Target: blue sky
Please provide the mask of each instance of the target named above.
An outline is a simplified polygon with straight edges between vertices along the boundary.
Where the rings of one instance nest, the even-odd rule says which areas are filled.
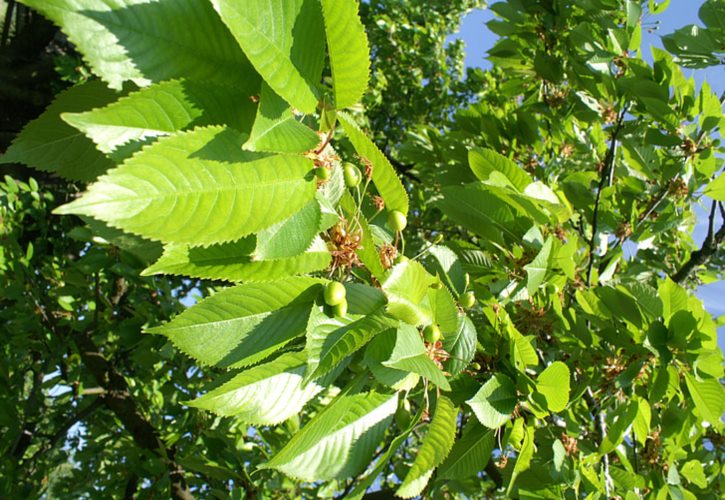
[[[647,60],[652,61],[650,51],[644,47],[651,45],[662,48],[661,37],[687,25],[694,24],[702,24],[698,17],[698,11],[704,0],[672,0],[669,7],[659,15],[648,15],[644,20],[647,26],[652,26],[659,20],[658,29],[651,33],[643,31],[643,57]],[[488,30],[485,23],[494,18],[493,11],[476,9],[463,18],[458,32],[450,38],[462,38],[466,43],[466,66],[473,67],[490,68],[490,63],[485,59],[487,50],[496,42],[497,36]],[[699,287],[697,294],[704,302],[708,310],[716,317],[725,314],[725,280],[717,283]],[[720,95],[725,89],[725,74],[722,66],[696,70],[684,69],[685,77],[693,76],[699,84],[706,79],[714,92]],[[707,209],[699,209],[698,214],[699,222],[693,233],[694,240],[700,245],[707,231],[706,225]],[[725,326],[718,329],[718,341],[721,348],[725,353]]]

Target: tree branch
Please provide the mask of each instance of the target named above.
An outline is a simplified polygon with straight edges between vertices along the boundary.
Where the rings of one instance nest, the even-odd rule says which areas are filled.
[[[33,462],[41,455],[50,451],[61,438],[64,437],[73,425],[83,420],[103,404],[103,401],[99,398],[96,399],[69,419],[50,437],[48,442],[42,447],[31,457],[30,461]]]
[[[680,269],[671,276],[672,280],[677,283],[681,283],[687,279],[691,272],[699,266],[708,262],[710,258],[714,255],[725,238],[725,220],[717,232],[714,231],[715,215],[719,204],[722,212],[722,205],[713,200],[708,220],[708,233],[700,249],[693,252],[690,257]]]
[[[139,447],[147,450],[166,461],[171,484],[171,496],[176,499],[189,500],[193,498],[184,478],[184,470],[174,459],[175,449],[166,447],[151,424],[140,411],[135,400],[131,395],[125,380],[106,359],[86,332],[74,334],[73,339],[80,353],[82,360],[99,385],[106,389],[106,393],[101,397],[105,403],[119,419]]]
[[[605,186],[611,186],[613,179],[618,135],[621,130],[628,107],[626,103],[619,115],[619,116],[610,140],[610,144],[605,158],[597,190],[592,220],[592,234],[589,243],[589,259],[586,276],[586,285],[590,287],[594,258],[594,249],[596,240],[598,225],[598,219],[602,192]]]

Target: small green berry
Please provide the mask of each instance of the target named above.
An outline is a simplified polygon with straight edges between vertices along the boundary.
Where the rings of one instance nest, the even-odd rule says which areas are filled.
[[[429,343],[433,343],[437,342],[442,339],[442,332],[438,325],[434,324],[428,324],[423,330],[423,334],[425,341]]]
[[[339,282],[333,281],[328,284],[325,288],[324,293],[324,297],[325,303],[331,306],[337,305],[341,303],[345,300],[346,296],[346,290],[344,286]]]
[[[343,299],[342,302],[332,306],[333,315],[339,318],[343,318],[347,315],[348,305],[347,300]]]
[[[394,210],[389,213],[388,218],[388,224],[394,231],[399,232],[403,231],[407,225],[407,218],[401,211]]]
[[[481,365],[477,362],[471,362],[469,366],[471,370],[476,371],[480,371],[481,369]]]
[[[399,264],[404,262],[408,262],[410,259],[406,256],[402,254],[401,254],[397,256],[394,262],[396,263],[394,264]]]
[[[471,308],[475,305],[476,299],[475,295],[473,291],[469,291],[459,296],[459,302],[461,306],[465,309]]]
[[[361,175],[359,170],[354,164],[350,163],[345,163],[343,166],[343,170],[345,185],[349,188],[354,188],[359,184],[361,179]]]

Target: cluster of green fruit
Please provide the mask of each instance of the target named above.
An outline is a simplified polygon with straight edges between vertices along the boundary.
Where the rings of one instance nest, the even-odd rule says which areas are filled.
[[[354,188],[358,186],[362,178],[360,170],[352,163],[347,162],[343,164],[343,173],[345,185],[349,188]],[[317,178],[322,181],[328,181],[331,176],[331,169],[320,165],[315,171]]]
[[[343,284],[337,281],[333,281],[326,285],[324,292],[324,300],[327,305],[331,307],[333,315],[337,317],[342,317],[346,316],[348,307],[346,296],[346,290]]]

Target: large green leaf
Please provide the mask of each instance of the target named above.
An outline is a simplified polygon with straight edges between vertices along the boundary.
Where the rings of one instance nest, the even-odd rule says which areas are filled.
[[[451,357],[443,363],[446,371],[454,376],[461,372],[472,360],[476,351],[477,333],[474,324],[468,316],[462,314],[457,317],[457,327],[454,333],[446,334],[443,339],[443,347]]]
[[[124,81],[131,80],[139,86],[174,78],[186,77],[199,81],[210,81],[235,85],[240,93],[251,95],[259,85],[259,79],[208,1],[192,0],[156,1],[140,0],[22,0],[24,4],[37,10],[63,29],[72,43],[82,53],[94,72],[115,89],[120,89]]]
[[[509,421],[518,401],[515,385],[510,378],[502,374],[496,374],[483,385],[473,398],[469,399],[467,403],[471,408],[481,423],[488,428],[495,429]]]
[[[372,165],[372,180],[378,192],[383,199],[388,210],[397,210],[407,215],[409,204],[408,196],[393,167],[388,159],[354,122],[353,118],[345,113],[339,113],[338,117],[349,139],[360,157],[369,160]]]
[[[290,216],[311,200],[315,194],[315,183],[308,179],[313,164],[303,157],[261,156],[240,151],[240,133],[219,127],[207,127],[161,139],[101,178],[79,199],[56,209],[55,213],[89,215],[129,232],[161,241],[205,245],[231,241],[265,228]]]
[[[319,0],[287,0],[283,1],[249,0],[242,2],[235,0],[212,0],[220,15],[253,65],[269,86],[292,106],[308,114],[316,110],[318,102],[317,86],[320,82],[323,67],[325,46],[323,21]]]
[[[529,175],[515,163],[501,154],[489,149],[476,148],[469,151],[468,158],[471,169],[478,178],[483,181],[493,180],[492,177],[497,177],[496,182],[500,185],[507,185],[522,193],[532,181]]]
[[[465,292],[466,284],[465,272],[462,264],[455,252],[447,247],[439,245],[432,245],[428,251],[433,258],[433,266],[443,282],[447,284],[457,295]]]
[[[720,422],[725,412],[725,391],[718,379],[712,378],[699,380],[689,373],[685,373],[685,381],[695,406],[703,420],[716,424]]]
[[[483,237],[502,246],[506,244],[504,236],[513,240],[518,241],[529,228],[531,224],[522,224],[517,221],[515,212],[509,205],[491,193],[487,186],[480,184],[470,184],[466,186],[447,186],[442,189],[443,198],[436,203],[445,214],[455,222]]]
[[[410,390],[417,385],[420,379],[420,375],[405,370],[401,370],[382,365],[385,361],[389,360],[395,347],[397,338],[397,329],[391,329],[378,334],[367,346],[365,352],[364,360],[370,371],[378,382],[395,390]]]
[[[105,105],[115,100],[120,95],[109,89],[101,81],[92,81],[71,88],[60,93],[40,117],[29,123],[15,139],[4,155],[0,156],[0,163],[22,163],[42,171],[53,172],[65,178],[82,181],[91,181],[113,166],[112,161],[96,149],[95,144],[81,133],[61,120],[61,113],[87,110]]]
[[[253,257],[255,237],[248,237],[235,242],[212,245],[208,247],[191,247],[181,244],[170,244],[165,247],[163,255],[152,265],[143,271],[141,275],[168,274],[234,282],[247,281],[269,281],[290,276],[306,274],[324,269],[330,264],[331,256],[326,244],[321,238],[317,237],[308,250],[298,256],[277,259],[259,260]]]
[[[262,467],[276,469],[294,478],[306,481],[320,481],[338,478],[346,478],[357,474],[367,466],[386,429],[397,406],[397,394],[391,396],[377,393],[360,394],[339,396],[332,404],[312,419],[301,431],[294,435],[287,445]]]
[[[387,295],[389,303],[388,312],[395,317],[413,325],[429,324],[432,320],[432,315],[429,305],[424,304],[424,298],[426,303],[429,287],[437,280],[429,274],[421,264],[415,261],[406,261],[393,266],[382,285],[383,290]]]
[[[495,442],[494,432],[481,426],[477,420],[471,418],[464,428],[461,437],[454,445],[448,457],[439,469],[438,475],[443,479],[464,479],[476,474],[484,469],[491,457]]]
[[[530,468],[535,449],[534,438],[534,426],[532,425],[526,427],[521,448],[518,454],[506,492],[507,496],[509,496],[516,480],[520,474]]]
[[[303,385],[303,376],[306,366],[306,357],[304,353],[297,352],[284,354],[273,361],[244,371],[221,386],[188,403],[191,406],[208,410],[223,416],[234,416],[244,422],[257,425],[274,425],[286,420],[299,412],[307,402],[324,388],[314,383]]]
[[[225,289],[193,306],[162,326],[151,328],[148,332],[165,335],[180,349],[203,364],[229,368],[246,366],[262,360],[295,338],[301,336],[305,330],[313,302],[321,292],[323,280],[305,277],[294,277],[271,282],[244,284]]]
[[[560,412],[564,410],[569,401],[570,385],[570,374],[568,366],[558,360],[547,367],[538,377],[536,383],[536,391],[543,397],[543,401],[547,409],[552,412]]]
[[[527,282],[526,284],[529,295],[533,295],[544,281],[549,268],[549,264],[553,242],[553,238],[549,237],[544,244],[534,259],[524,267],[527,273]]]
[[[418,330],[414,327],[405,323],[401,323],[397,330],[397,334],[394,348],[389,359],[381,364],[387,367],[418,374],[426,378],[441,388],[446,391],[450,391],[450,384],[441,370],[429,356]]]
[[[177,131],[191,129],[197,126],[214,125],[226,125],[240,131],[248,131],[254,115],[255,106],[250,99],[231,86],[220,85],[182,80],[173,80],[152,85],[106,106],[81,113],[64,112],[62,118],[65,122],[80,130],[96,143],[101,151],[109,153],[126,143],[170,134]]]
[[[708,196],[714,200],[721,201],[725,201],[725,174],[721,173],[718,177],[708,184],[704,192],[704,194]]]
[[[603,437],[598,450],[600,454],[606,454],[612,451],[624,440],[625,434],[636,418],[638,411],[638,403],[634,400],[628,400],[607,416],[608,427],[606,435]]]
[[[458,409],[447,397],[441,396],[437,401],[433,418],[415,458],[414,462],[395,495],[405,498],[411,498],[417,496],[423,491],[435,468],[445,460],[449,453],[455,439]]]
[[[340,109],[351,106],[359,101],[367,87],[370,68],[370,57],[368,43],[363,24],[358,15],[358,2],[354,0],[321,0],[324,17],[333,82],[333,86],[336,108]]]
[[[244,144],[244,148],[253,151],[300,153],[313,149],[319,144],[320,139],[316,132],[302,122],[298,121],[289,104],[275,93],[267,84],[263,82],[260,98],[260,103],[251,133],[248,141]]]

